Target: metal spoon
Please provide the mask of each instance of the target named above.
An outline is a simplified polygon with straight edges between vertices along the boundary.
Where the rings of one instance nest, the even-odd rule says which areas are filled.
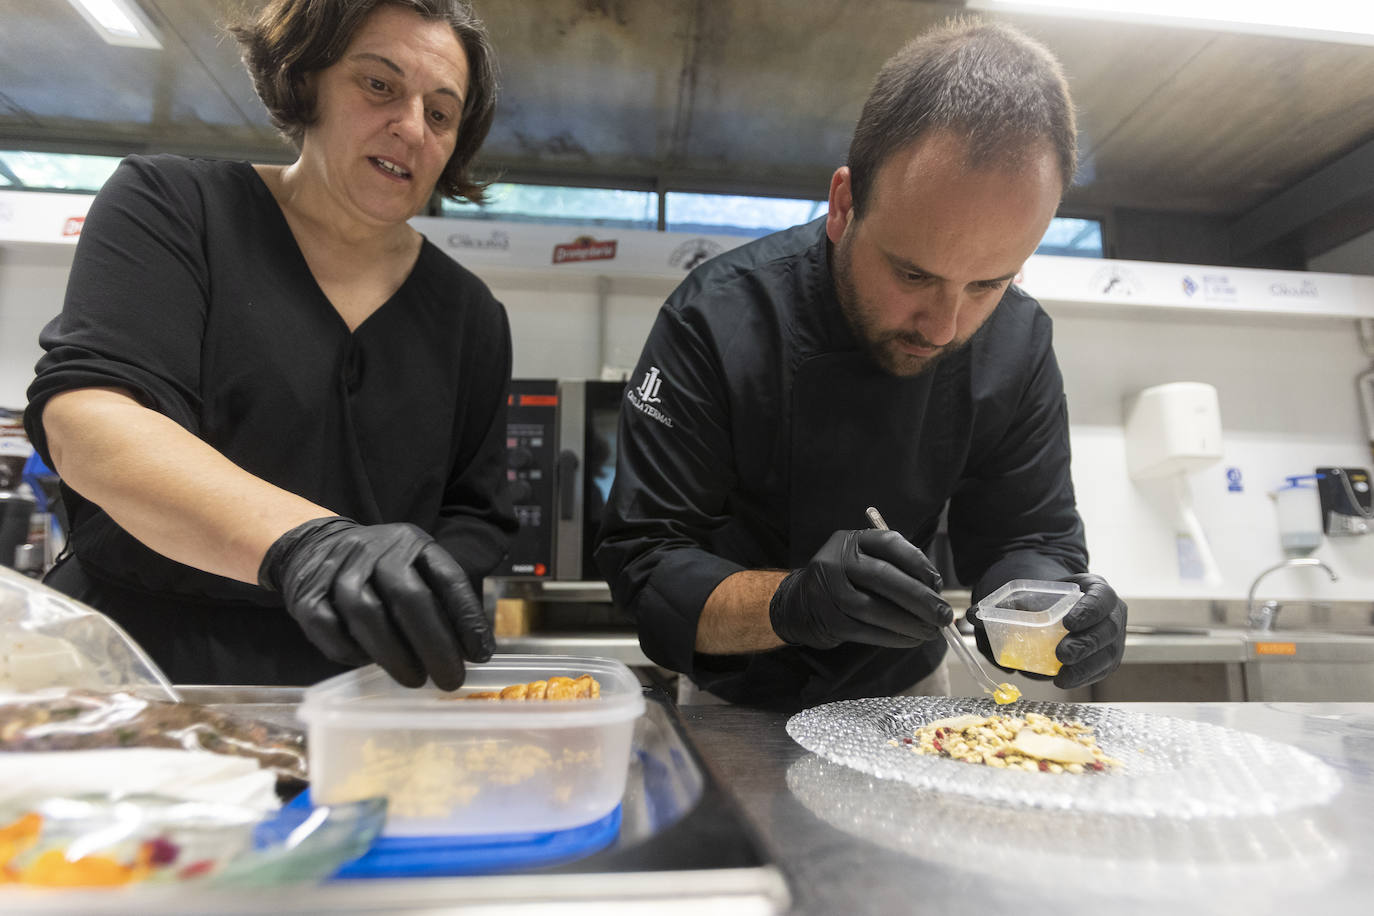
[[[1020,690],[1010,683],[999,683],[993,680],[965,644],[953,621],[940,629],[950,647],[961,660],[979,685],[1000,705],[1016,701],[1020,698]],[[873,527],[879,530],[891,530],[876,507],[868,507],[866,513]]]

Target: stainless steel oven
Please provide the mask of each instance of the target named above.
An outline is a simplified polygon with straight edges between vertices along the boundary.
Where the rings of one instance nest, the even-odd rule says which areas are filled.
[[[591,555],[615,469],[618,418],[626,383],[575,379],[517,379],[513,380],[508,403],[507,434],[508,480],[520,525],[506,560],[493,572],[493,576],[568,581],[601,579]]]

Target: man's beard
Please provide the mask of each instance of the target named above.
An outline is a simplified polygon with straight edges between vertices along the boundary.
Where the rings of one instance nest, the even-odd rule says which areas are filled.
[[[861,298],[853,281],[852,252],[851,247],[844,238],[833,248],[832,270],[836,295],[849,327],[871,359],[885,372],[898,377],[913,377],[931,369],[947,353],[958,349],[965,341],[956,340],[939,348],[938,352],[931,356],[920,356],[901,350],[899,345],[933,348],[937,347],[917,331],[885,330],[879,325],[881,309]]]

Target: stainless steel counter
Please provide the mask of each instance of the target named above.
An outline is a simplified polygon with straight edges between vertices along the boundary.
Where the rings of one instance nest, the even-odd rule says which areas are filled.
[[[822,761],[787,737],[784,716],[730,705],[672,708],[656,693],[634,739],[638,752],[626,791],[627,833],[610,849],[570,866],[500,876],[354,882],[308,887],[205,893],[177,887],[149,888],[150,893],[7,897],[12,912],[311,912],[620,913],[633,914],[772,913],[784,908],[798,916],[819,916],[932,912],[940,915],[1013,912],[1021,916],[1220,913],[1269,914],[1365,912],[1374,879],[1374,703],[1269,704],[1223,703],[1120,704],[1134,711],[1186,718],[1255,733],[1308,751],[1336,769],[1344,786],[1330,805],[1276,816],[1184,821],[1049,813],[962,801],[946,794],[920,792]],[[299,691],[283,688],[185,688],[186,698],[281,722],[292,721]],[[634,828],[652,771],[666,769],[674,807],[660,825]]]
[[[1330,806],[1271,817],[1182,822],[1122,817],[1110,820],[978,804],[928,794],[827,764],[792,741],[784,731],[786,717],[738,707],[683,707],[691,739],[733,793],[790,879],[796,914],[1015,913],[1019,916],[1093,914],[1223,913],[1268,914],[1367,912],[1374,887],[1374,703],[1267,704],[1251,703],[1120,704],[1134,711],[1192,719],[1258,734],[1306,750],[1336,768],[1345,785]]]

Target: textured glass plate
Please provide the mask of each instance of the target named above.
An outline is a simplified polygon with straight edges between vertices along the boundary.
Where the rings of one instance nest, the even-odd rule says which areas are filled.
[[[1328,802],[1341,787],[1335,771],[1308,753],[1254,735],[1204,723],[1130,712],[1116,707],[1026,701],[999,709],[990,700],[942,697],[893,697],[841,701],[806,710],[790,718],[786,730],[800,745],[823,757],[877,777],[902,781],[917,787],[1008,805],[1149,817],[1233,817],[1267,814]],[[900,741],[928,722],[965,713],[998,713],[1021,715],[1032,711],[1063,720],[1073,719],[1092,727],[1103,751],[1125,764],[1120,770],[1079,775],[1004,770],[916,753]]]

